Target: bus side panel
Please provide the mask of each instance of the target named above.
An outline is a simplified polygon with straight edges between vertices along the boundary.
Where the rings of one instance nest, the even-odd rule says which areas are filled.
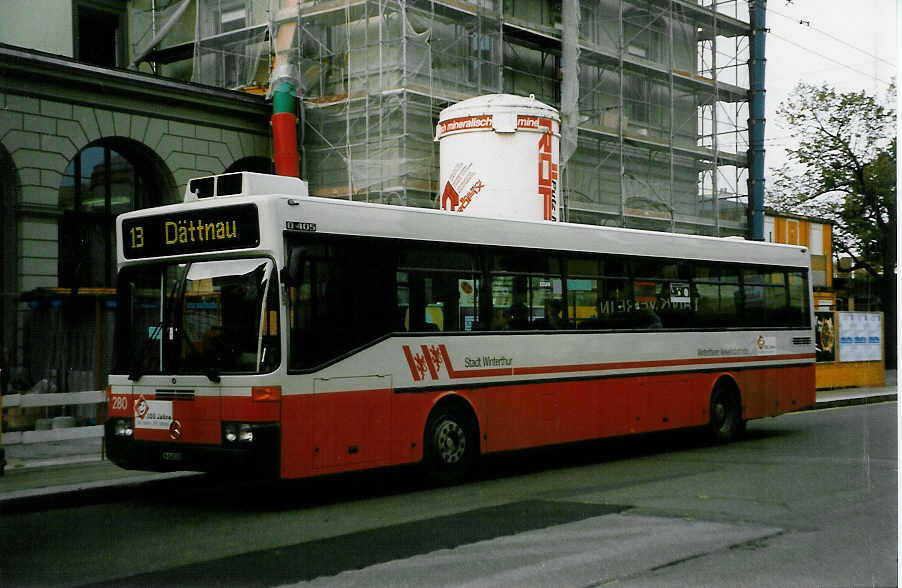
[[[728,375],[735,379],[740,389],[743,419],[758,418],[770,415],[774,409],[774,400],[768,397],[768,391],[774,389],[768,378],[767,370],[748,370],[730,374]]]
[[[782,387],[780,402],[781,412],[789,412],[805,408],[814,404],[816,400],[816,394],[815,371],[813,364],[810,368],[802,367],[791,370],[790,378],[788,382],[791,385]]]
[[[504,451],[543,445],[701,425],[708,421],[707,407],[714,379],[708,374],[685,374],[687,375],[632,376],[592,380],[528,384],[487,389],[488,405],[488,451]]]
[[[461,391],[398,393],[391,390],[372,390],[312,395],[287,395],[282,398],[282,476],[287,478],[358,469],[362,467],[416,462],[422,458],[425,426],[431,409],[447,395],[461,396],[474,408],[479,424],[483,452],[499,452],[553,444],[707,424],[710,417],[708,409],[713,389],[718,378],[725,375],[735,378],[743,399],[743,419],[755,419],[801,408],[814,402],[814,365],[809,366],[754,369],[730,372],[633,376],[574,381],[542,382],[490,387]]]
[[[391,419],[391,398],[394,392],[390,389],[314,393],[313,408],[313,470],[345,470],[349,465],[387,463],[390,457]]]
[[[366,468],[417,462],[422,459],[425,427],[430,411],[444,397],[452,394],[461,397],[472,406],[479,422],[480,431],[485,431],[485,391],[399,393],[386,389],[308,395],[285,395],[282,400],[282,458],[281,477],[288,478],[351,471]]]
[[[551,385],[556,387],[557,400],[560,405],[559,434],[559,442],[571,442],[604,437],[624,435],[636,429],[636,415],[647,410],[649,400],[647,391],[637,392],[637,378],[629,378],[607,378],[592,380],[563,382]]]
[[[813,406],[816,402],[816,374],[815,363],[809,367],[801,369],[802,375],[800,385],[798,389],[798,408],[805,408]]]
[[[485,432],[489,438],[485,450],[493,453],[543,445],[704,425],[710,420],[709,407],[712,392],[719,377],[727,375],[735,379],[742,395],[744,419],[772,416],[807,406],[814,402],[814,372],[811,366],[754,369],[735,372],[708,372],[675,375],[631,376],[593,380],[527,384],[486,388],[487,415]]]
[[[621,436],[629,433],[635,419],[631,413],[631,406],[634,401],[631,396],[632,383],[630,379],[623,378],[600,379],[596,383],[599,389],[597,396],[597,407],[598,421],[597,434],[593,435],[600,437]]]
[[[402,463],[418,461],[422,458],[425,424],[430,409],[438,393],[394,393],[392,400],[392,461],[396,463]]]
[[[697,376],[684,375],[672,376],[649,376],[637,378],[632,391],[632,397],[634,401],[632,432],[648,432],[696,424],[700,411],[697,395],[692,392],[699,387],[692,384],[700,378]]]
[[[433,406],[449,395],[459,396],[468,402],[476,413],[482,438],[482,453],[495,452],[623,434],[629,433],[629,387],[623,379],[605,379],[563,382],[524,384],[438,393],[396,393],[392,409],[392,463],[414,462],[422,458],[422,442],[427,419]]]
[[[804,366],[767,368],[737,372],[735,376],[741,392],[744,419],[753,419],[774,416],[813,405],[816,397],[814,364]]]
[[[256,422],[279,422],[280,418],[280,406],[279,402],[261,402],[252,400],[250,396],[224,396],[222,399],[222,421],[229,421]]]
[[[310,394],[282,395],[281,448],[281,461],[280,474],[282,478],[293,478],[311,475],[313,470],[312,462],[313,450],[313,396]]]
[[[562,441],[559,433],[560,411],[559,394],[563,384],[523,384],[487,389],[487,430],[489,451],[503,451],[550,444]]]
[[[571,382],[562,382],[558,387],[557,401],[559,405],[559,418],[558,429],[561,442],[567,442],[590,438],[597,435],[601,416],[599,409],[602,382],[596,381],[573,381]]]
[[[392,418],[392,446],[391,463],[400,464],[419,462],[423,457],[426,425],[432,409],[444,399],[451,396],[458,397],[467,403],[473,410],[476,416],[480,437],[481,452],[486,452],[486,433],[487,429],[486,410],[486,392],[490,389],[477,389],[437,392],[394,393],[391,412]]]

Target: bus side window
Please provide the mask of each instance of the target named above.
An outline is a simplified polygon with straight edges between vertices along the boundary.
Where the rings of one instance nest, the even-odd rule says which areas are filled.
[[[402,244],[399,256],[399,267],[396,273],[396,324],[398,330],[409,332],[457,332],[476,330],[479,314],[479,280],[473,264],[474,260],[470,251],[462,247],[439,244]]]
[[[490,330],[540,330],[565,328],[567,317],[564,296],[564,286],[559,256],[545,252],[498,248],[492,252],[490,266],[492,316]]]
[[[489,323],[489,330],[524,330],[528,328],[529,322],[528,296],[525,276],[500,275],[494,274],[490,278],[491,288],[491,315]]]
[[[530,307],[532,312],[530,328],[556,330],[563,329],[565,325],[565,320],[562,279],[558,276],[530,277]]]
[[[810,309],[808,295],[808,276],[807,272],[799,272],[795,271],[788,274],[789,297],[790,311],[789,323],[796,326],[810,327]]]
[[[290,366],[294,369],[311,368],[371,342],[394,329],[392,317],[378,309],[388,308],[394,297],[394,277],[392,245],[386,240],[323,236],[310,237],[319,241],[305,246],[304,270],[300,284],[292,287],[291,305]]]
[[[737,327],[741,325],[742,302],[739,273],[735,267],[712,263],[697,263],[695,269],[695,276],[693,285],[698,297],[695,306],[695,326],[703,328],[708,327]]]
[[[746,326],[755,326],[759,327],[778,326],[787,320],[789,314],[789,294],[786,284],[786,275],[783,271],[766,268],[755,268],[743,270],[743,290],[745,305],[744,309]]]
[[[441,331],[456,332],[473,330],[478,316],[478,280],[472,274],[454,272],[406,270],[397,272],[397,313],[399,330],[410,332],[432,332]]]
[[[572,278],[567,280],[567,293],[568,301],[567,306],[568,320],[571,328],[594,328],[598,326],[599,318],[599,280],[591,278]]]

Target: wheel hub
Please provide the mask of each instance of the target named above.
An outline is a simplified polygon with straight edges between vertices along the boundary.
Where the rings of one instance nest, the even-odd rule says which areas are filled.
[[[717,429],[724,432],[729,431],[731,424],[727,416],[727,405],[722,401],[718,401],[714,407],[714,413],[715,421],[717,424]]]
[[[445,464],[453,464],[459,462],[463,457],[466,451],[466,435],[462,428],[454,421],[444,421],[437,427],[435,437],[435,443],[439,457]]]

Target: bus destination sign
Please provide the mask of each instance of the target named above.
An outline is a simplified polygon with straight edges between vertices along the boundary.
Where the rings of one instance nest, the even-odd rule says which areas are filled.
[[[259,244],[259,225],[257,208],[253,203],[231,206],[126,219],[122,225],[123,254],[126,259],[133,259],[255,247]]]

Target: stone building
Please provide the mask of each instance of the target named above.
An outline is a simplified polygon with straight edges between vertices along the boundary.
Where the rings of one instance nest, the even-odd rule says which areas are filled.
[[[97,67],[73,59],[0,44],[0,257],[2,264],[0,307],[0,341],[8,359],[6,378],[19,390],[45,379],[60,392],[101,388],[110,359],[112,333],[111,310],[114,304],[115,254],[113,219],[123,211],[179,201],[190,177],[240,170],[269,171],[271,153],[267,103],[259,96],[176,81],[139,72]]]

